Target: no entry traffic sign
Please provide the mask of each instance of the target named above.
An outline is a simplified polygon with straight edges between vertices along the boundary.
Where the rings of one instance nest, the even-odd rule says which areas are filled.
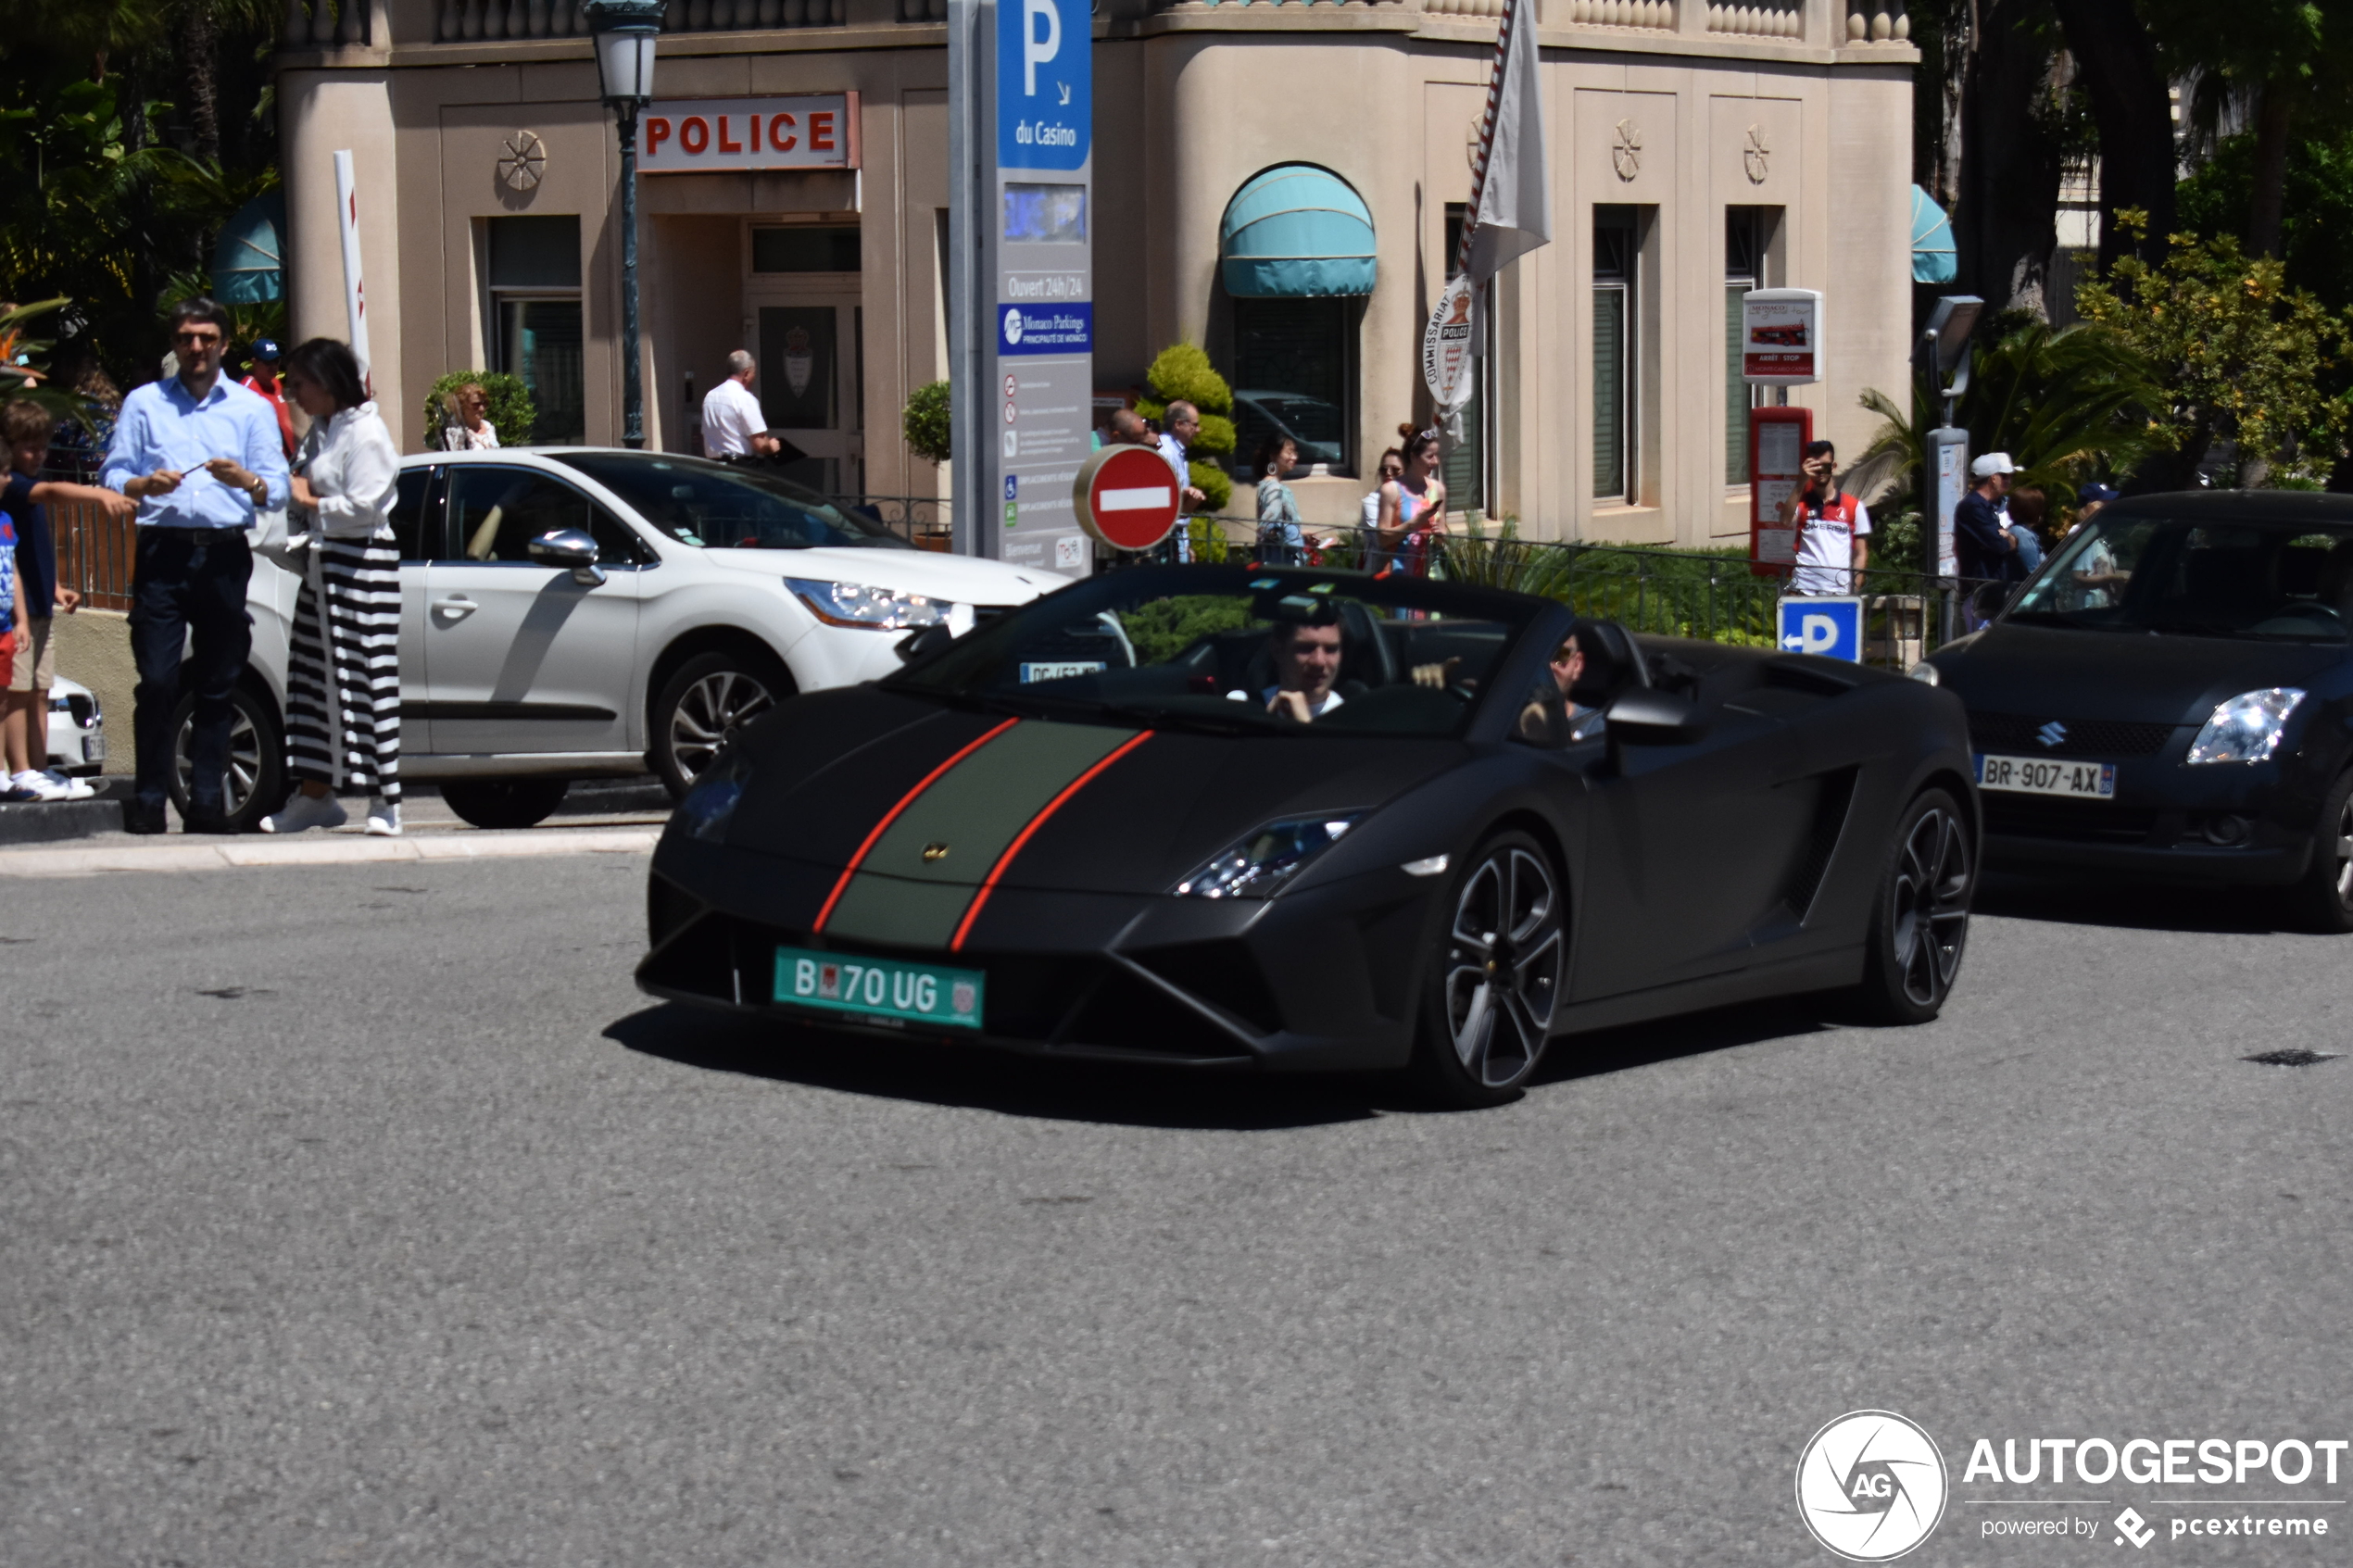
[[[1074,486],[1074,507],[1082,527],[1094,538],[1115,548],[1133,552],[1150,549],[1165,538],[1176,521],[1180,498],[1170,466],[1155,450],[1117,445],[1091,455],[1078,470]]]

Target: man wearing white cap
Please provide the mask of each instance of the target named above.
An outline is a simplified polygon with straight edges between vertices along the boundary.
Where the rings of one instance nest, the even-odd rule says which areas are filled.
[[[2016,581],[2023,577],[2017,544],[2000,505],[2008,493],[2015,468],[2007,453],[1994,452],[1975,458],[1971,470],[1976,484],[1957,505],[1954,515],[1955,546],[1958,574],[1964,581]]]

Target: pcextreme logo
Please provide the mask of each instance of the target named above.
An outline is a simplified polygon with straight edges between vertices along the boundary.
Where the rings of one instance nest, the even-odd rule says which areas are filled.
[[[1817,1431],[1801,1454],[1796,1474],[1796,1499],[1802,1520],[1823,1547],[1840,1557],[1857,1562],[1881,1562],[1901,1557],[1928,1537],[1941,1519],[1947,1499],[1947,1476],[1941,1452],[1923,1428],[1895,1412],[1868,1409],[1842,1415]]]

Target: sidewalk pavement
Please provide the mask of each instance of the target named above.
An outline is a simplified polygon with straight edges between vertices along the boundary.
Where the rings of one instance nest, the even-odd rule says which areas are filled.
[[[364,801],[347,800],[353,820],[344,828],[280,838],[258,834],[216,837],[184,835],[176,811],[167,811],[172,832],[155,837],[134,836],[117,828],[87,836],[19,849],[0,845],[0,877],[72,877],[128,872],[182,872],[391,861],[435,861],[580,853],[648,853],[659,837],[671,803],[659,783],[623,779],[578,782],[553,817],[538,827],[518,830],[477,830],[459,821],[430,784],[413,789],[403,807],[405,834],[399,838],[370,837],[363,833]],[[120,805],[107,801],[104,807],[119,819]]]
[[[414,834],[393,839],[344,833],[281,838],[254,835],[197,840],[179,835],[125,844],[53,848],[0,850],[0,877],[68,877],[133,872],[182,872],[388,861],[437,861],[581,853],[650,853],[661,834],[656,826]]]

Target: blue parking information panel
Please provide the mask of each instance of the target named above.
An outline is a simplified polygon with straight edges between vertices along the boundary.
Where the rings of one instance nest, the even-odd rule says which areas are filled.
[[[993,307],[985,316],[986,406],[995,411],[982,495],[997,497],[993,554],[1009,562],[1079,576],[1092,570],[1092,546],[1076,518],[1073,498],[1075,479],[1091,449],[1092,397],[1091,9],[1078,0],[996,0],[992,83],[995,135],[986,141],[996,166],[979,182],[991,208],[980,216],[984,279],[994,279]]]
[[[1778,645],[1783,650],[1861,663],[1863,654],[1863,601],[1858,597],[1795,597],[1778,600]]]

